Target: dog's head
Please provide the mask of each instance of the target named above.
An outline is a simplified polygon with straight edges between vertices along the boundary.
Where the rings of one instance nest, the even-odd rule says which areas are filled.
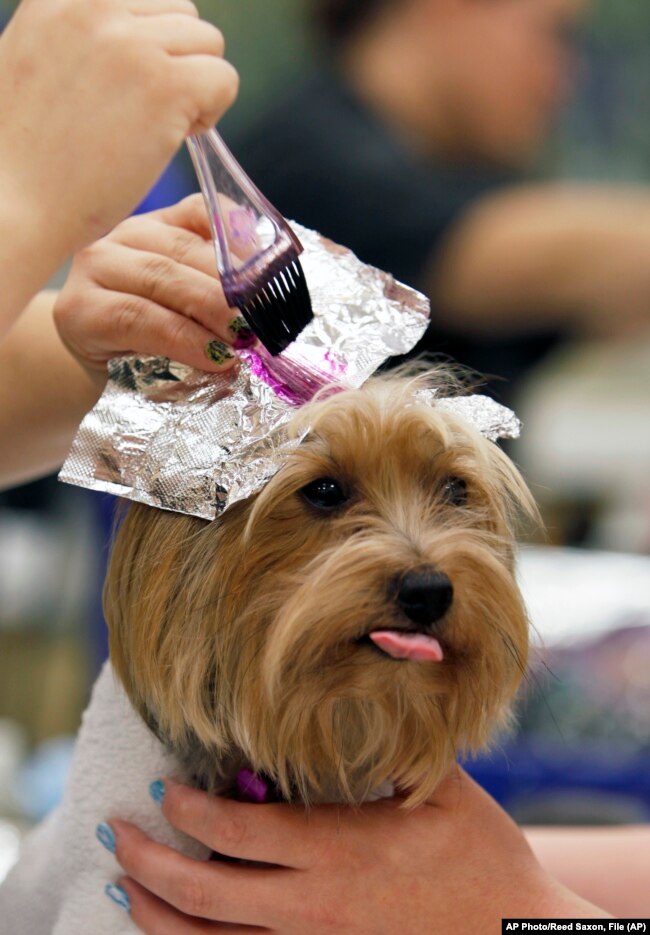
[[[415,391],[436,376],[374,378],[363,388],[311,403],[297,414],[296,427],[309,425],[309,434],[265,488],[212,523],[136,505],[129,510],[116,539],[104,596],[113,662],[134,704],[197,773],[210,773],[207,765],[233,753],[276,781],[286,797],[358,801],[387,779],[409,790],[414,805],[431,793],[458,753],[482,747],[495,727],[507,721],[508,707],[526,665],[528,637],[525,611],[513,574],[513,523],[518,512],[535,510],[520,475],[499,448],[454,414],[417,402]]]

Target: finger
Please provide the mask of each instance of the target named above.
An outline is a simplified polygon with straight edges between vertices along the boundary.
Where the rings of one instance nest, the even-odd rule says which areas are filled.
[[[207,131],[216,123],[236,99],[239,87],[239,76],[234,67],[224,59],[212,56],[200,55],[187,55],[172,58],[187,92],[187,99],[194,102],[195,111],[190,120],[190,132],[193,134]]]
[[[132,14],[140,16],[158,16],[168,13],[175,13],[182,14],[198,18],[200,15],[196,5],[190,0],[123,0],[125,9]]]
[[[144,298],[158,305],[195,321],[221,340],[239,347],[250,346],[254,341],[254,335],[243,320],[227,304],[219,280],[161,254],[131,248],[115,243],[107,250],[97,251],[92,274],[96,282],[106,290]]]
[[[199,194],[190,196],[177,204],[146,215],[146,217],[163,221],[167,225],[190,230],[207,240],[212,240],[212,235],[203,196]],[[258,247],[256,235],[249,239],[236,236],[233,230],[233,221],[241,220],[241,214],[246,215],[246,209],[227,196],[219,195],[222,215],[227,226],[229,245],[233,254],[243,260],[248,258]],[[125,222],[115,230],[118,231],[140,218]]]
[[[256,927],[230,925],[203,921],[186,916],[146,890],[136,882],[128,878],[122,878],[118,883],[128,894],[130,905],[130,915],[136,926],[146,935],[214,935],[228,933],[235,935],[258,935],[269,930]]]
[[[156,219],[146,216],[131,219],[119,225],[110,236],[111,240],[125,246],[167,257],[206,275],[218,283],[218,277],[213,244],[198,234],[184,228],[164,223]]]
[[[454,794],[454,790],[458,788],[459,783],[469,780],[469,776],[467,774],[458,763],[454,763],[444,777],[438,784],[424,804],[427,805],[436,805],[447,802],[449,795]],[[407,799],[413,790],[407,786],[396,786],[393,794],[395,801],[400,803]]]
[[[267,863],[289,868],[304,869],[310,866],[318,838],[317,830],[305,809],[281,804],[249,804],[215,796],[166,780],[162,806],[164,815],[173,826],[206,845],[215,852],[232,857]]]
[[[165,207],[149,213],[146,217],[158,219],[167,224],[187,229],[201,236],[206,240],[210,240],[212,235],[204,200],[202,194],[198,193],[190,195],[173,205]],[[131,222],[136,221],[135,217]],[[124,222],[125,225],[130,222]]]
[[[279,901],[283,906],[297,896],[288,885],[287,875],[294,871],[242,867],[223,862],[194,860],[152,840],[136,827],[120,820],[112,820],[111,825],[115,833],[117,859],[129,877],[183,914],[199,919],[253,926],[273,926],[275,914],[272,907]]]
[[[118,354],[133,353],[144,355],[163,356],[195,368],[211,372],[227,371],[237,363],[236,355],[219,337],[198,323],[176,312],[166,309],[143,297],[105,290],[102,294],[103,309],[99,309],[95,298],[93,333],[93,343],[97,350],[98,361],[103,362]]]
[[[431,807],[442,810],[457,807],[461,798],[464,800],[468,795],[475,799],[483,794],[487,795],[481,788],[463,769],[459,764],[455,763],[436,788],[431,796],[423,803],[423,807]],[[395,793],[395,798],[401,800],[407,798],[411,791],[407,788],[396,788]]]
[[[148,17],[143,25],[147,32],[147,40],[156,39],[168,53],[175,56],[182,55],[206,55],[222,57],[225,50],[225,42],[223,34],[216,26],[203,20],[192,17],[179,13],[168,13],[155,18]]]

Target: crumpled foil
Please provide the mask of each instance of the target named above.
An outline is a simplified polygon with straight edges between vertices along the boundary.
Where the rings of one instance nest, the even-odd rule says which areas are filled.
[[[125,357],[110,361],[108,386],[94,408],[84,419],[60,475],[60,480],[174,511],[212,519],[230,505],[258,491],[282,464],[282,454],[301,440],[290,440],[285,429],[297,406],[326,385],[357,388],[390,356],[405,354],[416,344],[428,325],[428,300],[384,273],[361,263],[351,252],[295,224],[304,249],[301,259],[314,310],[314,319],[278,359],[258,349],[241,352],[242,361],[238,374],[208,374],[162,358]]]
[[[297,407],[321,389],[357,388],[389,357],[405,354],[413,348],[427,328],[429,305],[425,296],[395,281],[391,276],[360,262],[351,252],[298,225],[294,225],[304,249],[301,259],[314,310],[314,319],[284,353],[274,359],[261,348],[240,352],[241,364],[237,373],[208,374],[162,358],[123,357],[110,361],[108,386],[92,411],[84,419],[59,477],[66,482],[170,510],[211,520],[233,504],[260,490],[302,438],[290,438],[287,427]],[[436,399],[435,404],[452,408],[491,438],[516,435],[515,415],[483,396]]]
[[[519,437],[522,424],[514,412],[488,396],[477,394],[465,396],[445,397],[438,397],[434,390],[424,389],[416,393],[417,400],[453,413],[472,425],[484,436],[491,441],[495,442],[500,439],[515,439]]]

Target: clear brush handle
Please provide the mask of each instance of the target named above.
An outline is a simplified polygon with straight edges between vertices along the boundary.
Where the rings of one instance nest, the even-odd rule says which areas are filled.
[[[242,169],[215,129],[188,138],[188,148],[198,177],[208,213],[215,247],[217,264],[227,301],[232,306],[241,306],[251,300],[274,275],[303,250],[300,242],[280,213],[270,204]]]

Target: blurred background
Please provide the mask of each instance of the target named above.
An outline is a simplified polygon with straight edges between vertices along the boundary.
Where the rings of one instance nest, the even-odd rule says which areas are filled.
[[[650,814],[650,120],[650,6],[643,0],[576,2],[516,1],[536,14],[561,9],[561,18],[541,25],[557,32],[570,55],[570,92],[553,102],[554,119],[522,142],[526,158],[509,160],[508,133],[524,122],[516,113],[525,72],[494,86],[501,94],[493,125],[471,137],[469,113],[482,102],[470,90],[457,99],[443,147],[430,146],[435,127],[422,128],[416,102],[403,114],[371,71],[373,62],[386,62],[380,17],[399,2],[329,3],[329,33],[314,26],[315,3],[308,0],[196,0],[202,14],[219,25],[241,76],[241,97],[220,128],[246,169],[283,212],[351,246],[362,257],[429,292],[442,323],[424,349],[451,355],[481,371],[507,377],[507,382],[490,382],[490,391],[514,404],[526,427],[511,453],[525,473],[542,508],[547,535],[522,550],[521,577],[540,649],[523,693],[518,731],[470,768],[520,821],[602,823],[646,821]],[[93,679],[107,653],[100,594],[113,508],[111,499],[60,486],[53,478],[0,494],[0,880],[12,859],[22,830],[46,814],[60,796],[74,737]],[[522,184],[544,186],[554,182],[630,186],[631,215],[629,232],[614,210],[611,225],[628,237],[627,264],[612,265],[608,281],[599,275],[603,266],[594,252],[595,307],[611,295],[611,307],[602,304],[609,322],[634,303],[642,325],[628,328],[560,328],[557,318],[511,338],[501,328],[463,329],[443,317],[455,308],[458,290],[439,295],[430,285],[452,234],[482,201]],[[141,208],[145,210],[173,202],[196,188],[188,157],[182,152]],[[399,68],[401,34],[396,33],[389,58]],[[0,1],[0,22],[7,20],[16,4]],[[438,34],[431,62],[446,60]],[[458,87],[473,77],[453,68]],[[531,285],[531,313],[539,299]]]

